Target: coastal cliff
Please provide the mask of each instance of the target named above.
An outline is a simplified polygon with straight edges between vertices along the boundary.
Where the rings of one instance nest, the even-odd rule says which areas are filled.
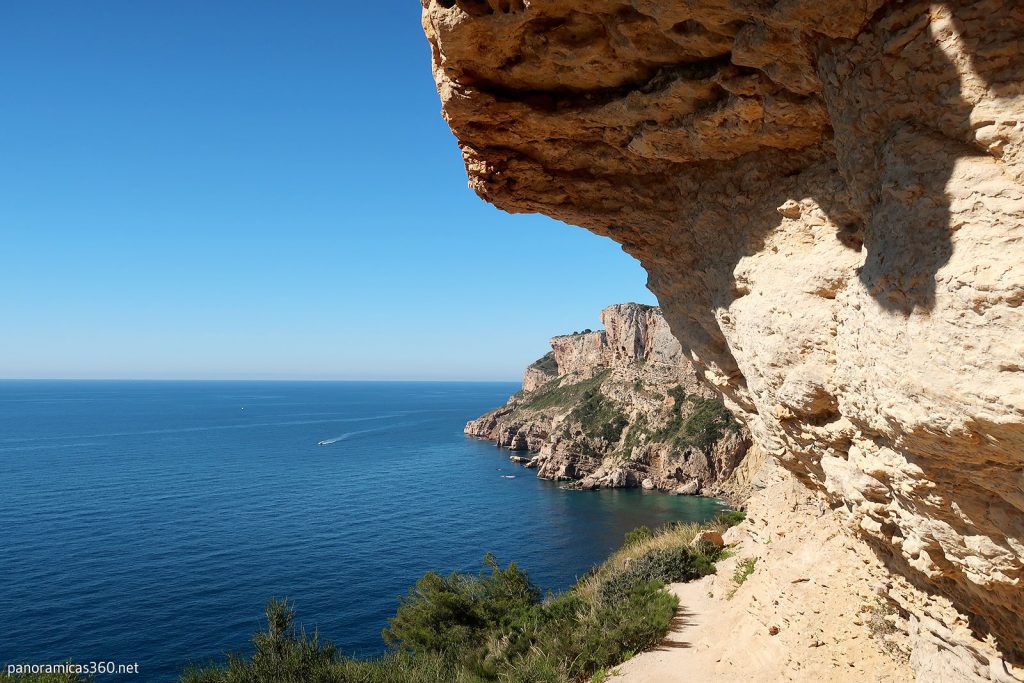
[[[700,381],[658,308],[637,304],[619,304],[604,309],[600,316],[605,329],[555,337],[550,340],[552,351],[525,369],[522,391],[511,397],[506,405],[466,424],[465,434],[490,440],[513,451],[512,459],[536,470],[540,478],[570,482],[568,488],[642,487],[684,494],[724,495],[735,500],[743,497],[743,483],[732,476],[747,450],[748,437],[711,390]]]
[[[1020,680],[1024,644],[1024,305],[1024,6],[1011,2],[895,2],[583,0],[423,0],[423,23],[432,47],[435,78],[446,118],[461,146],[471,186],[482,198],[510,212],[540,212],[612,238],[643,264],[673,334],[705,384],[715,389],[752,436],[753,444],[841,520],[844,533],[871,550],[888,573],[884,595],[919,680]],[[804,505],[778,513],[813,523]]]

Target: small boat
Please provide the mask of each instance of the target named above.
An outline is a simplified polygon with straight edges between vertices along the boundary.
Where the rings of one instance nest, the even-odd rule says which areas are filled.
[[[320,446],[326,446],[330,445],[331,442],[326,440],[321,440],[323,441],[319,441],[317,445]]]
[[[500,474],[501,478],[508,479],[512,479],[516,478],[516,475],[501,475]]]

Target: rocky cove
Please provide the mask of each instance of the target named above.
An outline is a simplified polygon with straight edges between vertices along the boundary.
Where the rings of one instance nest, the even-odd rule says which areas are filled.
[[[566,482],[566,488],[642,487],[680,494],[724,496],[739,503],[746,492],[741,464],[749,446],[749,435],[730,415],[715,393],[700,382],[692,364],[687,360],[658,308],[639,304],[621,304],[608,307],[600,313],[605,330],[576,333],[551,338],[552,351],[525,369],[523,388],[503,406],[467,423],[465,434],[486,439],[512,451],[511,459],[537,471],[537,477]]]

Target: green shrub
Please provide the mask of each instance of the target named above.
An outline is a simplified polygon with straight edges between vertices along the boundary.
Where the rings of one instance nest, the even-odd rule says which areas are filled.
[[[602,603],[614,605],[623,601],[632,587],[638,584],[649,582],[669,583],[690,581],[715,572],[714,559],[700,552],[695,552],[684,546],[656,549],[633,560],[624,570],[602,584],[598,593]]]
[[[618,603],[602,605],[580,623],[572,635],[566,654],[568,661],[568,674],[571,679],[576,680],[588,678],[601,668],[613,666],[624,660],[627,654],[647,650],[655,646],[665,635],[678,603],[677,597],[663,590],[664,584],[659,581],[651,581],[626,585]]]
[[[758,564],[758,558],[754,557],[749,557],[736,562],[736,568],[732,573],[732,582],[738,588],[744,584],[750,578]]]
[[[227,665],[222,667],[194,668],[187,670],[182,680],[186,683],[209,683],[278,682],[307,681],[315,683],[339,680],[334,669],[337,652],[333,644],[328,641],[321,643],[317,631],[311,637],[294,623],[295,614],[286,600],[272,599],[266,607],[267,630],[253,636],[254,652],[249,659],[236,655],[229,655]]]
[[[401,652],[393,652],[376,659],[365,661],[347,659],[339,661],[334,670],[336,678],[332,679],[331,683],[480,683],[482,679],[469,673],[455,661],[435,655],[413,655]]]
[[[715,522],[723,525],[727,527],[735,526],[744,521],[746,517],[746,513],[743,511],[730,510],[719,513],[715,518]]]
[[[670,396],[675,399],[675,407],[680,407],[687,398],[685,388],[680,385],[675,386],[670,388],[666,392],[669,397]]]
[[[467,652],[481,647],[490,632],[503,630],[519,622],[530,608],[539,602],[540,590],[512,562],[503,570],[493,556],[488,553],[483,560],[491,572],[473,576],[456,573],[444,577],[432,572],[424,575],[401,601],[398,610],[382,633],[384,640],[393,647],[415,653],[449,654],[455,652]]]
[[[646,526],[639,526],[625,534],[623,548],[627,548],[651,538],[653,535],[652,531]]]

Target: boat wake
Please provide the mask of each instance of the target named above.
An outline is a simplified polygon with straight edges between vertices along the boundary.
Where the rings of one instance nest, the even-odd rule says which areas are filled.
[[[340,442],[345,441],[353,437],[365,434],[386,431],[397,427],[410,426],[422,423],[420,422],[400,423],[362,430],[358,430],[345,433],[339,436],[319,441],[316,445],[320,446],[330,446]]]
[[[402,411],[379,415],[348,418],[317,419],[301,420],[297,419],[268,422],[240,422],[242,423],[183,427],[134,431],[46,436],[20,437],[12,438],[0,437],[0,444],[10,444],[19,446],[23,444],[71,439],[96,439],[126,437],[153,436],[226,430],[244,430],[260,428],[360,422],[404,417],[412,413],[425,411]],[[329,415],[334,413],[319,413],[323,415]],[[307,415],[319,415],[316,412]]]

